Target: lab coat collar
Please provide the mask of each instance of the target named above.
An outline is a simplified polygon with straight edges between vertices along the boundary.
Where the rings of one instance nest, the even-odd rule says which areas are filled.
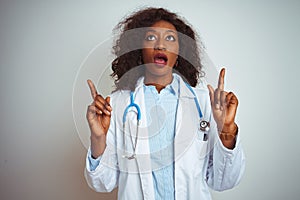
[[[181,77],[181,76],[175,73],[173,73],[173,78],[175,78],[179,80],[179,89],[178,94],[179,92],[179,98],[184,97],[190,98],[194,98],[194,95],[189,89],[186,85],[186,84],[182,78]],[[144,76],[140,77],[137,81],[136,87],[134,92],[136,93],[142,89],[143,89],[144,81]],[[175,89],[174,87],[173,89]]]

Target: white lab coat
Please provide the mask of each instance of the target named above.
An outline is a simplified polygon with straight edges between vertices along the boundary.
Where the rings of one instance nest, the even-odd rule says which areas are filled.
[[[180,77],[178,109],[176,119],[176,127],[174,143],[175,172],[175,197],[177,200],[190,199],[199,199],[206,200],[211,199],[208,186],[217,191],[229,189],[237,185],[240,180],[244,170],[245,164],[245,160],[238,134],[236,146],[232,151],[223,146],[218,136],[216,125],[211,112],[209,94],[205,84],[200,84],[198,88],[193,88],[196,94],[203,114],[206,120],[210,120],[211,126],[208,136],[208,141],[203,141],[203,133],[198,129],[199,125],[199,115],[194,100],[194,96],[185,84]],[[127,200],[138,199],[154,199],[154,192],[152,176],[151,162],[149,151],[147,124],[146,118],[143,114],[145,110],[143,87],[143,77],[138,82],[134,93],[135,97],[134,102],[140,106],[142,115],[136,151],[137,159],[129,160],[121,156],[124,155],[123,149],[132,153],[132,147],[129,132],[125,133],[125,138],[126,145],[124,146],[122,127],[122,119],[125,108],[130,104],[130,96],[129,91],[122,90],[116,92],[111,95],[112,116],[107,138],[107,146],[102,157],[99,165],[94,171],[90,171],[89,161],[87,156],[86,161],[85,176],[89,186],[96,191],[101,192],[109,192],[118,186],[118,198]],[[136,116],[134,112],[130,112],[126,118],[131,124],[130,128],[133,135],[133,142],[136,128],[132,123],[136,123]]]

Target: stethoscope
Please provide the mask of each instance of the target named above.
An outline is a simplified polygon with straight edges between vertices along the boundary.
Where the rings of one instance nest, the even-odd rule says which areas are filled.
[[[130,132],[131,144],[133,149],[133,153],[131,155],[127,155],[125,154],[121,157],[131,160],[136,158],[136,149],[138,136],[139,132],[139,128],[141,117],[141,111],[139,106],[135,103],[134,102],[134,93],[132,90],[130,93],[130,104],[125,108],[123,116],[123,139],[124,149],[125,147],[125,131],[126,117],[131,107],[133,107],[136,109],[137,121],[137,127],[136,132],[135,143],[133,143],[132,135]],[[203,140],[206,141],[207,139],[207,132],[209,131],[210,127],[210,123],[204,119],[200,106],[195,93],[191,86],[190,85],[186,83],[186,85],[193,94],[194,95],[194,99],[198,112],[200,121],[199,126],[199,130],[203,131],[204,133],[204,135]]]
[[[130,136],[133,149],[133,154],[129,156],[124,154],[122,157],[130,160],[136,158],[136,152],[135,154],[137,143],[138,135],[139,131],[139,127],[141,118],[141,114],[140,107],[135,103],[134,102],[134,96],[132,90],[130,93],[130,103],[125,109],[123,116],[123,139],[124,149],[125,147],[125,131],[126,117],[130,108],[132,107],[136,108],[137,122],[137,126],[135,141],[134,145],[133,142],[131,131],[130,133]]]

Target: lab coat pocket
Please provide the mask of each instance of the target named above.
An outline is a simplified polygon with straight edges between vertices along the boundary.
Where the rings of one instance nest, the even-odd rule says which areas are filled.
[[[204,134],[205,133],[199,130],[196,130],[195,133],[196,134],[194,140],[193,144],[191,147],[189,157],[190,155],[190,162],[187,164],[193,169],[191,170],[192,174],[191,176],[197,179],[202,180],[203,174],[205,172],[204,168],[206,161],[207,149],[208,144],[208,140],[205,141],[203,140]]]
[[[197,142],[196,140],[197,146],[197,154],[199,159],[204,159],[209,152],[208,151],[208,136],[207,132],[204,132],[200,130],[198,130],[197,133]]]

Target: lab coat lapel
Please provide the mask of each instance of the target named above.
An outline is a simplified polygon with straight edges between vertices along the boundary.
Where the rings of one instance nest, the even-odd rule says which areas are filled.
[[[185,184],[179,184],[185,182],[186,177],[185,168],[188,163],[185,163],[185,159],[182,159],[192,145],[195,140],[197,128],[198,118],[198,113],[195,105],[194,96],[181,79],[180,84],[180,88],[178,106],[176,118],[176,123],[174,145],[174,163],[175,167],[174,172],[175,173],[174,177],[175,181],[175,199],[182,199],[186,197],[187,189]]]
[[[141,181],[144,199],[154,199],[154,192],[152,176],[151,162],[149,145],[148,138],[148,128],[147,121],[145,113],[146,113],[144,97],[143,78],[141,78],[138,83],[135,92],[135,103],[140,106],[141,112],[141,120],[139,130],[139,134],[136,152],[137,154],[137,163]]]
[[[197,126],[198,118],[197,110],[194,99],[194,95],[192,93],[187,87],[183,81],[184,80],[180,79],[180,88],[178,106],[176,118],[176,124],[174,144],[174,155],[175,161],[180,158],[192,143],[196,135]]]

